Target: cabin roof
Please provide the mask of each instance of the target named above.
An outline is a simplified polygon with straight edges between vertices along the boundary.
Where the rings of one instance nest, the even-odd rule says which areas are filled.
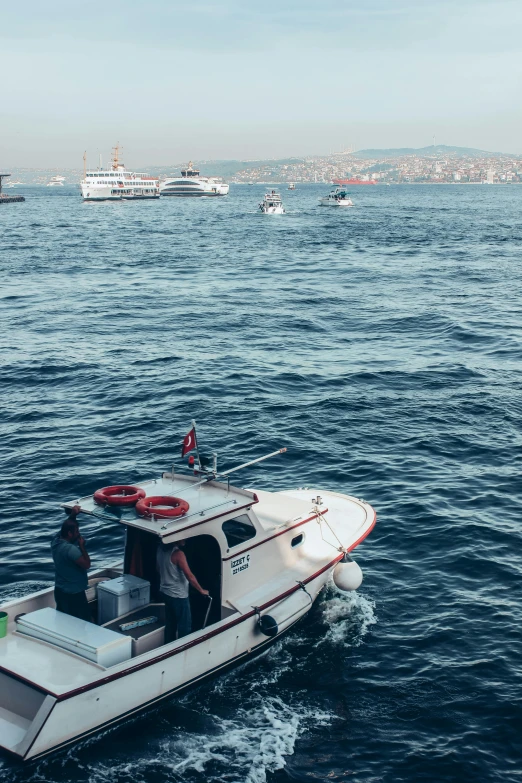
[[[63,503],[64,508],[68,509],[79,503],[83,512],[104,519],[108,522],[118,521],[124,524],[164,537],[189,529],[209,520],[251,507],[258,499],[255,492],[238,488],[218,481],[209,481],[202,483],[202,478],[198,476],[164,473],[161,478],[133,484],[146,491],[146,497],[163,496],[171,496],[185,500],[189,505],[188,511],[182,516],[167,519],[157,517],[150,519],[138,516],[135,508],[101,507],[94,500],[93,495]]]

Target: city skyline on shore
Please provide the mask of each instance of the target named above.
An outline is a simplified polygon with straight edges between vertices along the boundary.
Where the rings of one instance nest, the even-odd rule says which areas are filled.
[[[385,0],[343,1],[282,0],[275,8],[247,5],[236,0],[193,0],[151,0],[147,4],[93,0],[88,5],[51,0],[46,5],[30,0],[22,7],[12,4],[3,8],[0,41],[4,63],[9,63],[9,75],[0,86],[2,113],[1,157],[12,165],[75,166],[84,149],[107,156],[110,146],[120,139],[133,160],[155,165],[192,155],[195,159],[268,158],[327,153],[349,146],[355,149],[397,146],[423,147],[435,141],[519,154],[522,150],[522,108],[516,99],[522,74],[521,42],[518,33],[522,7],[513,0],[428,0],[424,3],[404,0],[391,6]]]
[[[343,152],[322,156],[309,156],[259,160],[202,160],[193,162],[194,167],[206,175],[222,177],[227,181],[238,184],[335,182],[344,178],[379,184],[423,183],[428,184],[522,184],[522,155],[489,152],[475,149],[441,145],[416,149],[402,148],[398,149],[362,150],[352,153]],[[78,168],[32,168],[14,167],[13,171],[22,184],[46,184],[51,174],[63,173],[68,184],[78,183],[82,176],[82,170]],[[146,169],[148,174],[160,178],[174,175],[187,165],[187,160],[155,166],[139,166],[140,170]]]
[[[337,157],[342,158],[382,160],[415,156],[425,157],[448,156],[456,158],[471,157],[481,157],[522,159],[522,153],[504,152],[489,150],[483,150],[471,147],[439,144],[433,144],[422,147],[388,147],[356,150],[348,148],[324,153],[294,154],[278,157],[253,157],[247,158],[236,156],[221,158],[198,157],[188,154],[179,158],[155,163],[148,161],[129,160],[128,168],[144,167],[151,169],[185,166],[191,163],[195,165],[236,163],[253,164],[270,162],[279,163]],[[5,151],[0,148],[0,169],[55,170],[63,170],[76,171],[83,170],[83,156],[74,165],[36,165],[32,166],[9,163]],[[110,168],[112,156],[116,147],[112,147],[104,153],[99,151],[93,152],[86,151],[86,165],[88,169]],[[127,159],[123,145],[118,144],[120,162]]]

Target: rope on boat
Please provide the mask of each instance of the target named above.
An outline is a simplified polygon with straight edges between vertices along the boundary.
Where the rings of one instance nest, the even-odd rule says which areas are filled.
[[[347,551],[338,537],[320,510],[318,505],[314,505],[314,510],[317,515],[317,519],[321,529],[321,536],[323,540],[326,543],[330,544],[333,548],[346,554]],[[339,544],[339,547],[335,547],[331,542],[326,540],[324,537],[322,529],[321,522],[325,523]]]

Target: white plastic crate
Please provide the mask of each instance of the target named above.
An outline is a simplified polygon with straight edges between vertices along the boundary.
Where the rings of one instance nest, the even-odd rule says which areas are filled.
[[[114,579],[98,584],[97,590],[98,604],[98,624],[102,625],[134,610],[150,603],[150,582],[129,574],[125,574]]]

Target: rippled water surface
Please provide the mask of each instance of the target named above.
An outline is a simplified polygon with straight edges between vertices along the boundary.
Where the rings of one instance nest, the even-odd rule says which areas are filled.
[[[328,587],[308,617],[262,658],[122,726],[27,767],[0,756],[0,778],[4,783],[253,783],[295,781],[412,782],[521,781],[522,671],[522,557],[520,487],[522,187],[406,186],[354,189],[355,209],[317,208],[322,186],[304,186],[283,195],[288,214],[270,217],[254,214],[262,188],[233,186],[227,199],[164,200],[154,203],[84,204],[74,189],[27,189],[27,202],[0,208],[1,483],[1,598],[27,593],[53,580],[48,541],[63,517],[57,504],[107,484],[128,483],[156,475],[178,459],[178,443],[191,418],[197,418],[201,443],[219,452],[222,469],[286,445],[288,454],[255,467],[242,477],[245,485],[269,489],[313,485],[361,496],[377,508],[379,524],[355,553],[366,577],[357,595],[345,596]],[[121,552],[122,530],[94,522],[82,527],[97,566]]]

